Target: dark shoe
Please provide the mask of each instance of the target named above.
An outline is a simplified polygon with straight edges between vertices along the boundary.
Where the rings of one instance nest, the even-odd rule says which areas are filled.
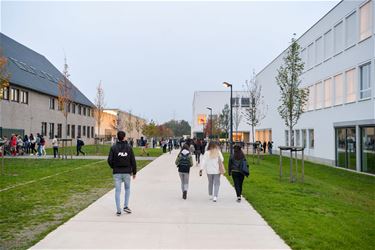
[[[132,213],[131,209],[127,207],[124,207],[123,211],[124,209],[124,213],[125,212],[129,214]]]
[[[186,199],[187,197],[187,191],[184,191],[183,194],[183,199]]]
[[[116,214],[117,216],[121,216],[121,212],[117,212]]]
[[[241,197],[237,197],[237,202],[240,203],[241,201]]]

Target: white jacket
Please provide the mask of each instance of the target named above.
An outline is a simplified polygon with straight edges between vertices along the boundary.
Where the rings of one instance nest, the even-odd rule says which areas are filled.
[[[219,169],[219,158],[222,163],[224,160],[222,153],[219,150],[219,157],[217,158],[212,158],[209,156],[210,152],[208,151],[206,151],[202,158],[200,166],[201,170],[206,170],[204,171],[208,174],[220,174]]]

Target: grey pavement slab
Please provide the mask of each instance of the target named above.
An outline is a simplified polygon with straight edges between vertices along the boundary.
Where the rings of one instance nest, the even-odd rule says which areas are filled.
[[[207,189],[207,180],[206,176],[199,177],[197,166],[192,167],[190,178],[190,186],[187,200],[181,199],[180,182],[174,162],[177,152],[175,151],[171,154],[166,154],[156,159],[138,173],[136,180],[132,182],[130,206],[133,211],[131,215],[125,214],[119,217],[115,216],[114,189],[105,195],[40,241],[31,249],[172,249],[289,249],[282,239],[274,232],[248,202],[243,201],[237,204],[234,190],[225,177],[221,177],[221,184],[218,201],[215,203],[209,200]]]

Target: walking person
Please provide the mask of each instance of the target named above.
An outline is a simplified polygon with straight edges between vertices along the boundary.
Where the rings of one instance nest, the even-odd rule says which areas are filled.
[[[266,154],[267,146],[267,144],[265,140],[263,143],[263,154]]]
[[[200,139],[198,139],[194,145],[195,149],[196,164],[198,164],[196,165],[200,164],[200,159],[202,151],[202,143]]]
[[[188,146],[184,145],[175,162],[177,166],[179,174],[181,181],[182,197],[183,199],[187,199],[187,194],[189,183],[189,175],[190,169],[193,165],[193,160]]]
[[[42,149],[41,140],[41,136],[38,132],[37,135],[36,140],[37,150],[37,154],[39,158],[42,154]]]
[[[27,154],[31,153],[30,152],[30,140],[27,134],[25,134],[23,139],[24,147],[24,152]]]
[[[41,135],[40,141],[41,149],[41,154],[44,156],[46,156],[46,152],[45,145],[46,147],[46,142],[45,138]]]
[[[270,155],[272,155],[273,141],[268,141],[268,146],[267,144],[268,148],[268,151]]]
[[[77,150],[77,155],[78,157],[80,153],[84,155],[84,156],[86,155],[85,152],[82,151],[82,147],[85,145],[83,140],[82,140],[80,136],[78,136],[77,139],[76,152]]]
[[[172,138],[169,138],[168,143],[168,150],[170,154],[171,154],[173,147],[173,143]]]
[[[142,156],[145,154],[148,156],[149,156],[149,154],[146,150],[147,142],[144,138],[143,135],[140,139],[140,144],[142,151],[141,157]]]
[[[29,137],[30,143],[30,155],[34,155],[35,154],[36,156],[37,152],[35,146],[36,148],[36,140],[32,133],[31,133]]]
[[[232,176],[236,193],[237,197],[237,202],[241,202],[242,188],[245,175],[246,176],[248,176],[248,172],[244,172],[242,167],[243,167],[245,163],[246,169],[248,169],[247,164],[247,162],[244,154],[241,148],[241,146],[237,145],[235,145],[233,149],[234,150],[233,154],[229,160],[228,168],[228,172],[229,176]]]
[[[213,200],[215,202],[217,201],[220,184],[220,165],[223,164],[224,159],[222,154],[219,149],[218,145],[214,141],[210,141],[208,145],[207,150],[202,159],[200,169],[200,174],[201,176],[204,169],[206,173],[208,178],[208,190],[209,198]]]
[[[119,216],[121,215],[120,199],[121,189],[122,182],[124,182],[125,192],[124,206],[123,211],[129,214],[133,211],[129,207],[131,177],[132,175],[134,180],[136,178],[137,168],[134,153],[132,148],[129,144],[125,143],[125,137],[126,135],[124,131],[118,131],[117,136],[118,140],[116,144],[111,147],[108,158],[108,165],[112,168],[113,172],[113,176],[115,188],[115,201],[117,210],[116,215]]]
[[[52,141],[53,150],[54,158],[57,158],[58,154],[58,144],[57,135],[55,135]]]

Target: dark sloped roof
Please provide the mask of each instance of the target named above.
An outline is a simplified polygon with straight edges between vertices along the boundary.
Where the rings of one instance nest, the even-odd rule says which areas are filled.
[[[0,32],[0,47],[4,56],[8,58],[8,62],[7,69],[10,74],[10,82],[19,86],[42,93],[54,96],[58,96],[58,81],[64,78],[63,77],[62,73],[50,62],[42,55],[17,42],[9,37]],[[85,105],[94,106],[94,104],[72,84],[71,98],[74,102]]]

